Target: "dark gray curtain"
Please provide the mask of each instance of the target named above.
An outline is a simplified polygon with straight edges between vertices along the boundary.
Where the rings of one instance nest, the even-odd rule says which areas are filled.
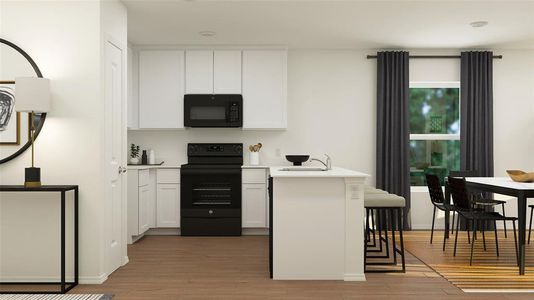
[[[377,52],[377,143],[376,172],[376,184],[377,188],[402,196],[406,199],[406,207],[404,213],[404,229],[410,229],[411,225],[409,220],[410,200],[409,142],[409,113],[408,109],[409,91],[409,53],[404,51]]]
[[[489,51],[478,51],[474,52],[461,52],[461,100],[461,170],[477,170],[479,176],[494,176],[493,129],[493,52]]]

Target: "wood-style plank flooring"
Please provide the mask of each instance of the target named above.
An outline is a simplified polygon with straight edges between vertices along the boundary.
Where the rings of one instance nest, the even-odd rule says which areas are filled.
[[[114,294],[116,299],[343,299],[485,299],[533,299],[533,294],[466,294],[410,254],[407,255],[407,273],[377,274],[367,274],[367,282],[317,281],[274,281],[268,278],[268,238],[263,236],[255,236],[212,238],[182,237],[173,236],[148,236],[128,248],[130,263],[118,270],[102,285],[80,285],[74,289],[72,293],[107,293]],[[411,235],[417,235],[417,239],[421,239],[420,232],[408,233],[405,234],[409,245]]]

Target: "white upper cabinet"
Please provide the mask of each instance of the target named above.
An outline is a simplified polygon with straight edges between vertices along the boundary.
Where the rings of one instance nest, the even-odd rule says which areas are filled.
[[[183,106],[184,84],[184,51],[172,50],[143,50],[139,52],[139,128],[183,128]]]
[[[213,74],[214,82],[214,94],[241,94],[242,90],[241,84],[242,82],[242,55],[241,50],[214,50],[214,70]]]
[[[213,94],[214,80],[213,74],[214,70],[214,52],[210,50],[188,50],[186,53],[186,94]]]
[[[248,129],[282,129],[287,127],[287,118],[286,114],[287,106],[287,50],[244,50],[242,56],[243,61],[242,73],[243,115],[244,119],[243,128]]]

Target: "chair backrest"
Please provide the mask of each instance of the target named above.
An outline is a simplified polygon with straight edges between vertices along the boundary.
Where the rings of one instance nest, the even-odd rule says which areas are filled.
[[[460,170],[458,171],[450,171],[449,174],[450,177],[479,177],[478,171],[474,170]]]
[[[461,210],[470,210],[471,208],[470,202],[466,187],[465,178],[460,178],[448,177],[448,184],[454,205],[456,207]]]
[[[442,204],[443,204],[445,200],[439,177],[435,175],[431,174],[426,174],[427,187],[428,187],[430,198],[433,203]]]

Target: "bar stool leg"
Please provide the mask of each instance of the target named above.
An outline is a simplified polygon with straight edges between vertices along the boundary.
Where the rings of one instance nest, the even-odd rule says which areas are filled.
[[[372,229],[373,241],[373,245],[376,246],[376,228],[374,215],[374,211],[372,210],[370,211],[371,215],[371,223]]]
[[[402,270],[404,274],[406,270],[405,263],[405,254],[404,250],[403,231],[403,210],[401,207],[398,212],[398,216],[399,232],[400,240],[401,256]]]
[[[471,245],[470,262],[470,266],[472,266],[473,255],[475,240],[475,235],[477,228],[477,220],[473,220],[473,239]]]
[[[486,222],[481,220],[480,222],[483,240],[484,251],[487,251],[486,245],[485,234],[485,230]]]
[[[392,231],[392,240],[393,264],[396,265],[397,265],[397,252],[395,235],[396,227],[396,221],[394,215],[395,209],[391,208],[387,209],[388,212],[389,210],[391,223]]]
[[[454,249],[453,256],[456,256],[457,244],[458,235],[459,227],[460,222],[457,222],[456,232],[455,234]]]
[[[532,227],[532,222],[534,209],[534,205],[533,207],[531,207],[530,217],[529,228],[528,240],[528,244],[530,244],[530,240]]]

